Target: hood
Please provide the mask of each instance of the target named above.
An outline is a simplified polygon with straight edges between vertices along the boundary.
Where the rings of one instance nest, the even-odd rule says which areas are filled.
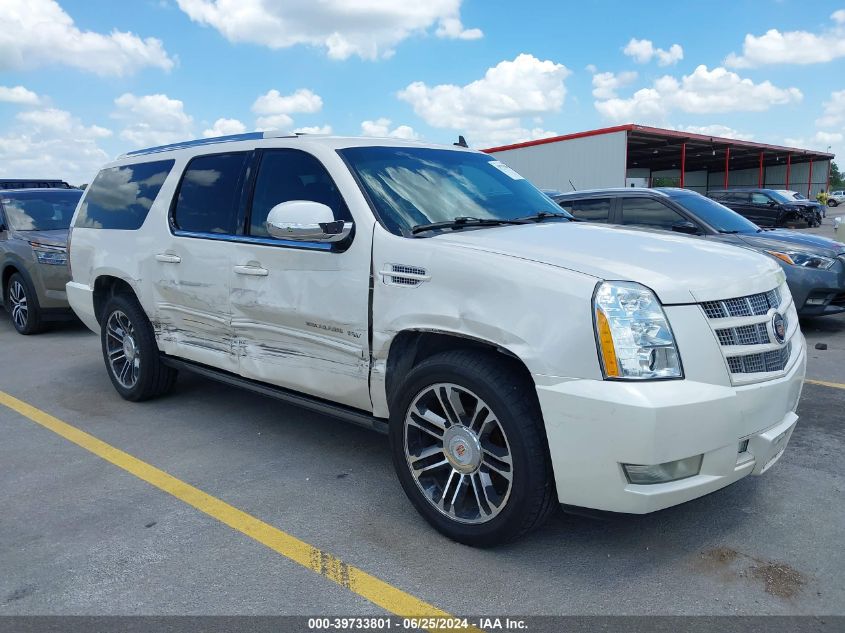
[[[784,203],[785,205],[801,207],[801,208],[814,209],[820,208],[824,205],[818,202],[809,200],[802,200],[794,199]]]
[[[66,247],[68,236],[68,229],[58,229],[54,230],[38,230],[16,231],[16,236],[20,239],[33,242],[38,242],[46,245],[62,247]]]
[[[586,274],[602,280],[622,280],[638,282],[652,289],[664,304],[690,303],[741,296],[768,291],[782,283],[785,275],[774,260],[747,249],[681,235],[630,230],[620,227],[578,222],[549,222],[543,223],[458,231],[429,238],[456,248],[473,249],[546,264]]]
[[[822,236],[786,230],[776,229],[754,234],[741,234],[737,236],[747,245],[764,250],[795,250],[828,257],[835,257],[845,253],[845,244],[836,241]]]

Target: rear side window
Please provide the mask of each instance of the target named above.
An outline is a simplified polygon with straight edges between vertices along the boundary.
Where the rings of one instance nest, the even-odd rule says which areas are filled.
[[[607,198],[593,199],[569,201],[560,202],[560,206],[577,218],[583,221],[607,223],[609,219],[611,206],[611,200]]]
[[[176,229],[194,233],[233,234],[235,230],[242,176],[250,154],[246,152],[218,154],[197,157],[191,160],[186,169],[180,184],[173,212],[173,224]]]
[[[83,228],[137,230],[143,223],[163,184],[174,164],[174,160],[158,161],[128,165],[101,170],[89,187],[73,226]]]
[[[671,230],[675,226],[686,222],[685,218],[659,201],[643,197],[623,198],[623,224],[641,226],[666,230]]]

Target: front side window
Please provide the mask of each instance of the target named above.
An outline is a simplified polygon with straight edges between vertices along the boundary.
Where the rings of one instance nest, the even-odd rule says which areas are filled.
[[[80,228],[137,230],[143,223],[163,184],[174,164],[174,160],[165,160],[114,167],[101,170],[87,190],[74,226]]]
[[[339,150],[358,180],[380,219],[387,229],[396,234],[409,236],[414,226],[453,221],[457,218],[476,218],[482,220],[510,220],[534,215],[538,213],[563,214],[562,209],[521,176],[493,157],[486,154],[454,150],[410,147],[354,147]]]
[[[609,219],[611,206],[611,199],[607,198],[602,198],[598,199],[594,199],[567,201],[560,202],[560,206],[576,218],[582,221],[607,223]]]
[[[77,204],[83,192],[79,190],[67,190],[50,192],[36,191],[18,192],[11,194],[0,194],[0,207],[4,210],[9,227],[19,231],[42,230],[59,230],[68,229]]]
[[[245,152],[197,156],[189,162],[182,178],[174,206],[172,220],[175,229],[192,233],[223,234],[233,234],[235,230],[242,176],[250,154]]]
[[[764,194],[755,192],[751,194],[751,204],[764,206],[768,204],[772,200]]]
[[[317,158],[305,152],[297,150],[269,150],[263,154],[256,179],[249,221],[249,236],[269,237],[265,224],[270,210],[280,203],[298,200],[315,201],[326,205],[332,209],[335,220],[352,221],[351,215],[334,182],[325,168]]]
[[[683,216],[659,201],[643,197],[629,197],[623,199],[623,224],[641,226],[666,230],[671,230],[676,226],[682,225],[688,222]]]

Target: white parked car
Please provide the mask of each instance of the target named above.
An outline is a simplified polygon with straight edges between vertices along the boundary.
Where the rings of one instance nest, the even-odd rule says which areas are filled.
[[[100,336],[106,367],[116,390],[129,401],[161,396],[173,385],[177,370],[189,370],[388,432],[398,478],[414,506],[434,527],[455,540],[481,547],[513,539],[539,524],[555,504],[643,514],[685,502],[767,469],[780,457],[794,428],[805,369],[805,344],[782,269],[770,258],[732,246],[577,222],[518,174],[483,152],[396,140],[297,136],[255,133],[130,152],[104,168],[87,189],[74,218],[70,249],[73,280],[67,286],[69,302],[83,321]]]
[[[827,202],[828,206],[835,207],[841,204],[845,203],[845,191],[839,190],[830,193]]]

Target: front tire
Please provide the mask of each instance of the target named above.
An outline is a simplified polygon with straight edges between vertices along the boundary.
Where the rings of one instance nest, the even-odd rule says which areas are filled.
[[[135,298],[124,294],[118,294],[109,298],[103,310],[101,318],[101,340],[103,356],[110,379],[117,392],[126,400],[141,401],[157,397],[166,393],[174,386],[177,371],[161,362],[152,327],[143,310]]]
[[[838,202],[837,201],[833,199],[829,199],[827,203],[829,207],[834,207],[838,206]]]
[[[13,325],[19,334],[26,335],[35,334],[43,330],[40,308],[35,290],[24,276],[16,272],[10,276],[6,289],[5,304]]]
[[[413,368],[399,388],[391,410],[390,437],[394,465],[402,487],[414,506],[433,527],[451,539],[472,546],[489,547],[513,540],[542,524],[554,506],[556,498],[543,423],[533,383],[493,354],[464,351],[439,353]]]

